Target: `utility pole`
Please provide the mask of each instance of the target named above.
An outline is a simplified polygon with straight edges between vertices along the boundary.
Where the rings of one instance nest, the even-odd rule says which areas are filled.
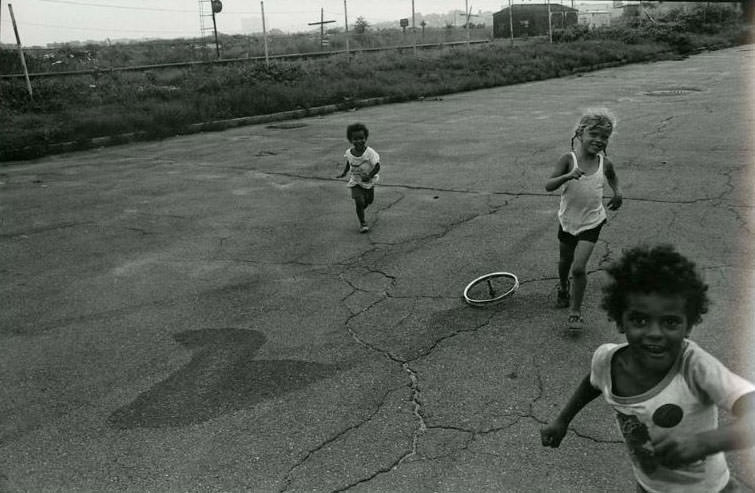
[[[347,0],[344,0],[344,16],[345,26],[346,48],[346,52],[348,56],[349,54],[349,34],[348,23],[347,4]]]
[[[216,23],[216,9],[222,9],[222,3],[216,0],[212,0],[211,3],[211,7],[213,26],[214,36],[216,49],[216,53],[218,60],[220,57],[220,52],[219,47],[217,30]],[[220,10],[217,11],[220,12]]]
[[[337,22],[335,20],[331,20],[325,21],[324,18],[324,10],[325,9],[321,8],[321,18],[320,22],[312,22],[307,25],[320,25],[320,31],[321,47],[325,46],[325,41],[324,24]]]
[[[20,58],[24,72],[27,88],[30,98],[33,99],[33,95],[32,88],[28,74],[28,70],[26,64],[21,42],[20,39],[15,18],[11,4],[9,2],[8,6],[11,18],[12,24],[16,39],[19,52]]]
[[[417,52],[416,28],[415,25],[415,4],[414,0],[412,0],[412,20],[413,42],[413,54],[416,58]]]
[[[553,42],[552,35],[551,13],[551,11],[550,0],[546,0],[547,6],[548,21],[549,41],[551,43]]]
[[[466,39],[467,49],[469,49],[470,45],[470,36],[469,23],[470,15],[471,11],[469,10],[468,1],[469,0],[465,0],[465,16],[466,20],[465,24],[466,30]]]
[[[471,14],[471,8],[468,4],[468,0],[465,0],[465,20],[466,36],[466,40],[467,50],[470,46],[470,25],[469,27],[471,17],[477,17],[477,14]]]
[[[515,46],[514,45],[514,41],[513,20],[513,7],[512,0],[509,0],[509,23],[510,31],[511,47]]]
[[[265,59],[266,67],[269,67],[269,59],[268,42],[266,30],[266,25],[264,7],[264,1],[260,1],[261,6],[262,22],[264,47]]]

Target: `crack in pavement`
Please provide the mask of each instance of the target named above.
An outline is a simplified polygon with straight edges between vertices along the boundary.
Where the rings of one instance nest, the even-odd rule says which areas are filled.
[[[29,230],[18,231],[6,233],[0,233],[0,238],[28,237],[30,235],[65,229],[75,228],[81,226],[97,226],[98,223],[88,221],[86,222],[74,222],[47,226],[29,229]]]
[[[558,197],[551,192],[507,191],[486,191],[417,185],[384,183],[378,185],[382,188],[395,188],[409,190],[417,190],[452,193],[475,195],[496,195],[516,197]],[[624,201],[631,201],[643,203],[651,203],[674,204],[685,205],[720,200],[723,194],[712,197],[701,197],[683,200],[661,199],[656,198],[636,197],[624,195]],[[335,182],[341,181],[332,178],[281,172],[265,171],[253,170],[261,174],[287,177],[308,180]],[[609,196],[604,196],[604,200],[610,198]],[[242,168],[248,171],[248,168]]]
[[[535,364],[537,393],[527,404],[526,412],[505,413],[500,416],[515,417],[513,421],[503,426],[481,429],[467,429],[455,426],[429,424],[425,418],[420,375],[411,364],[427,357],[445,342],[463,333],[476,331],[490,325],[493,314],[489,314],[486,320],[471,328],[458,330],[435,340],[415,356],[405,359],[386,349],[361,337],[351,324],[356,318],[389,299],[410,299],[415,301],[408,313],[393,325],[398,325],[412,315],[416,307],[416,301],[425,298],[440,298],[436,296],[397,296],[391,293],[399,277],[376,267],[395,248],[407,247],[409,252],[424,245],[429,240],[441,239],[460,226],[482,216],[494,214],[509,205],[509,201],[499,205],[489,203],[493,196],[505,195],[515,197],[532,196],[553,198],[552,193],[508,192],[503,191],[483,192],[463,189],[382,183],[380,187],[404,190],[418,190],[488,196],[488,211],[464,216],[454,221],[440,226],[441,230],[415,238],[411,238],[394,243],[369,240],[372,247],[336,264],[344,268],[337,277],[352,290],[339,301],[344,304],[356,293],[375,293],[380,297],[359,309],[348,308],[349,314],[344,323],[349,336],[360,345],[392,362],[400,365],[407,377],[411,396],[412,413],[417,424],[412,434],[410,447],[391,463],[379,468],[367,476],[357,480],[335,491],[346,491],[358,485],[367,483],[381,475],[391,472],[406,462],[417,457],[420,440],[430,430],[452,430],[470,435],[459,450],[465,450],[481,436],[505,431],[527,419],[543,425],[546,421],[538,417],[535,411],[536,402],[543,397],[545,392],[539,367]],[[373,419],[385,402],[386,393],[374,412],[359,423],[341,431],[305,454],[287,473],[282,491],[286,491],[291,485],[292,475],[324,447]],[[349,279],[349,273],[356,275],[356,267],[367,273],[380,275],[389,281],[388,286],[381,289],[372,290],[358,285],[353,279]],[[733,190],[729,176],[729,187],[718,196],[683,200],[647,199],[639,197],[624,197],[629,201],[686,205],[720,200]],[[592,274],[603,271],[614,255],[612,244],[605,240],[600,240],[605,247],[605,252],[598,261],[599,267],[587,273]],[[569,432],[580,439],[607,444],[623,444],[621,440],[603,439],[570,427]],[[270,172],[265,174],[321,181],[335,181],[331,178],[315,177],[283,172]],[[376,210],[376,224],[381,214],[401,203],[406,196],[402,194]],[[546,279],[522,279],[521,284]],[[436,460],[440,457],[419,458],[419,460]]]
[[[293,480],[291,476],[314,455],[328,445],[351,432],[358,429],[363,425],[369,422],[372,418],[376,416],[385,402],[389,395],[403,388],[403,385],[398,387],[390,389],[384,393],[373,411],[366,417],[359,422],[351,426],[345,428],[331,437],[325,440],[310,450],[306,452],[301,460],[291,467],[284,478],[283,486],[279,489],[279,493],[287,491]]]
[[[354,341],[373,352],[380,354],[390,361],[399,364],[408,377],[411,394],[412,412],[417,422],[417,426],[412,434],[410,449],[387,467],[380,468],[368,477],[360,479],[336,491],[345,491],[357,485],[368,482],[380,475],[394,470],[408,460],[417,455],[417,449],[419,440],[428,430],[423,411],[422,393],[418,373],[409,364],[432,353],[442,342],[466,332],[472,332],[489,325],[492,312],[485,321],[470,329],[461,329],[434,341],[432,345],[413,358],[405,360],[394,354],[390,351],[363,339],[351,326],[352,320],[370,310],[391,297],[390,293],[386,289],[381,297],[360,310],[352,311],[344,322],[347,331]],[[356,291],[366,291],[344,277],[343,273],[338,277],[352,289],[352,293],[345,296],[340,302],[344,303]],[[403,317],[393,325],[399,325],[413,314],[418,297],[411,297],[416,301]],[[391,284],[395,283],[396,278],[376,269],[366,269],[370,272],[377,272],[391,280]],[[308,455],[297,467],[307,460]]]
[[[376,226],[380,223],[380,214],[387,211],[393,207],[397,204],[404,200],[405,196],[404,194],[399,194],[399,197],[386,205],[377,208],[375,215],[375,219],[373,225]],[[371,244],[376,244],[370,236],[369,240]]]

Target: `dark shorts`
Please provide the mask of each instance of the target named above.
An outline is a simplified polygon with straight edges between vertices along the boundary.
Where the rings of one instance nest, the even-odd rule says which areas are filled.
[[[593,243],[597,242],[601,230],[606,221],[604,220],[597,226],[588,230],[583,231],[576,235],[576,236],[566,232],[562,228],[559,223],[558,240],[572,247],[575,247],[579,241],[585,241]]]
[[[368,205],[372,203],[374,199],[374,188],[364,188],[358,185],[354,185],[356,186],[351,187],[351,195],[353,199],[357,200],[361,200]]]

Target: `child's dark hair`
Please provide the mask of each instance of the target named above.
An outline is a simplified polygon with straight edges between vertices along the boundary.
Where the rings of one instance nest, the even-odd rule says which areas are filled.
[[[369,131],[365,125],[358,122],[348,125],[346,133],[347,139],[349,141],[351,141],[351,137],[354,132],[360,131],[364,132],[365,138],[369,137]]]
[[[707,312],[709,300],[707,296],[708,287],[703,281],[696,269],[695,264],[674,250],[671,245],[664,244],[652,247],[648,246],[639,246],[627,250],[622,257],[606,270],[612,281],[603,288],[603,297],[601,306],[613,321],[619,322],[626,307],[626,296],[630,293],[656,293],[664,295],[681,296],[685,301],[685,312],[690,327],[700,322],[703,314]]]

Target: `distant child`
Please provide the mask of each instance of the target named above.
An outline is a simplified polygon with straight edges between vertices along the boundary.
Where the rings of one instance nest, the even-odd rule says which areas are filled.
[[[701,321],[701,315],[707,311],[707,289],[692,263],[667,244],[655,247],[638,247],[625,252],[620,260],[607,270],[612,282],[605,287],[601,306],[616,323],[620,332],[626,335],[626,343],[601,345],[593,354],[590,374],[583,379],[557,418],[541,430],[542,445],[555,448],[559,446],[571,421],[585,405],[602,394],[615,411],[617,423],[627,445],[638,487],[637,492],[709,493],[737,491],[737,484],[731,477],[723,452],[755,446],[755,385],[728,370],[720,361],[687,338],[693,326]],[[731,423],[718,426],[718,407],[728,410],[737,419]]]
[[[379,153],[365,144],[370,133],[363,123],[355,123],[348,126],[346,134],[348,140],[352,146],[345,153],[345,167],[343,171],[337,178],[342,178],[350,171],[348,186],[351,190],[351,195],[354,200],[356,208],[356,213],[360,223],[360,232],[365,233],[370,231],[365,219],[365,210],[374,200],[374,186],[379,179],[380,161]]]
[[[560,206],[558,213],[559,224],[558,239],[560,244],[558,269],[559,283],[557,294],[557,306],[562,308],[571,307],[567,321],[569,329],[580,329],[584,327],[581,308],[587,283],[586,266],[607,216],[603,203],[603,183],[605,178],[613,191],[613,198],[607,203],[610,210],[618,209],[622,203],[622,196],[613,164],[605,155],[608,141],[615,127],[615,118],[605,110],[594,110],[584,114],[578,122],[571,140],[572,151],[560,157],[553,173],[546,183],[545,189],[550,192],[562,188]],[[569,273],[574,283],[570,293]],[[578,144],[574,149],[575,138]]]

